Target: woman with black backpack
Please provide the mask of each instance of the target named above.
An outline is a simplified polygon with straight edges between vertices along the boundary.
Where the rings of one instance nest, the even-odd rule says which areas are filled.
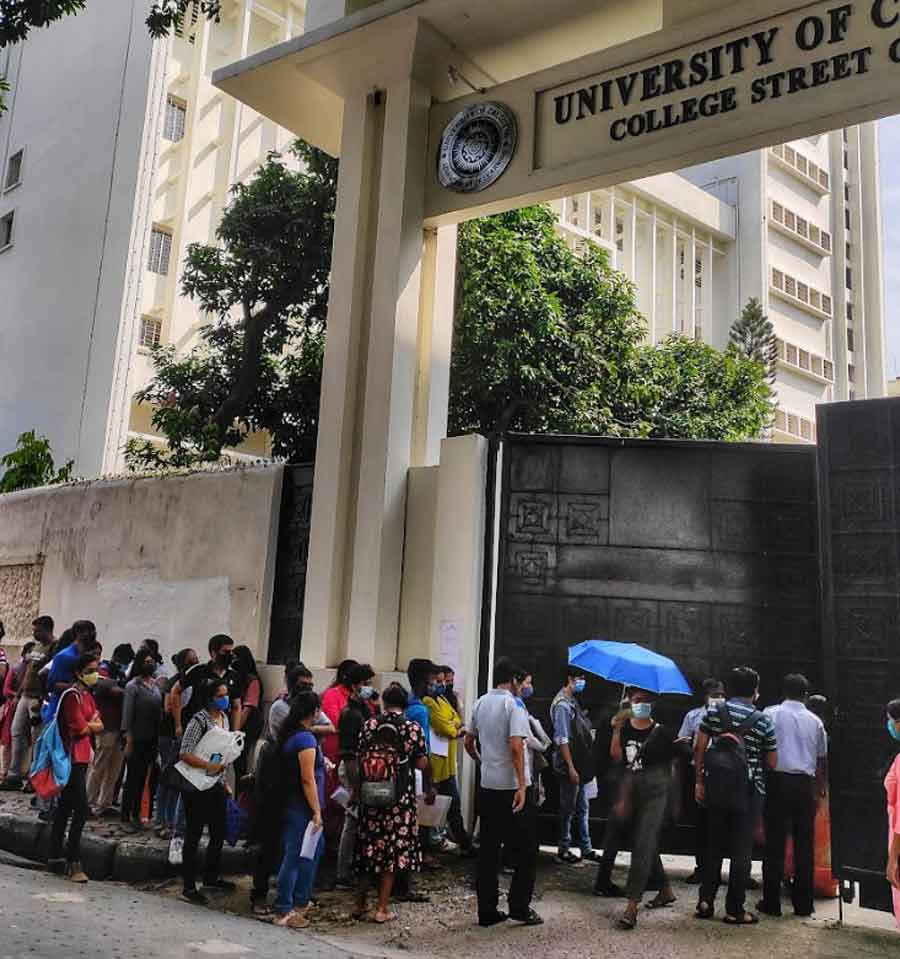
[[[365,722],[359,741],[360,803],[355,864],[361,876],[355,918],[366,917],[368,890],[373,877],[377,880],[378,902],[372,918],[379,924],[394,921],[398,916],[390,910],[390,899],[396,874],[401,871],[414,872],[420,869],[422,856],[417,819],[416,784],[415,769],[422,770],[427,796],[434,802],[434,791],[430,783],[427,746],[421,726],[405,717],[408,697],[405,689],[392,684],[382,694],[384,713]]]

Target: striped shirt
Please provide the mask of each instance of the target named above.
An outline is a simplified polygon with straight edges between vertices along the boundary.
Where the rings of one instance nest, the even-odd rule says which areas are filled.
[[[765,796],[766,790],[765,755],[777,750],[775,727],[770,717],[756,710],[754,706],[741,700],[729,699],[725,705],[729,712],[733,728],[739,726],[749,718],[754,712],[758,713],[757,719],[744,736],[750,778],[756,790],[760,795]],[[719,711],[725,707],[717,705],[707,710],[700,725],[700,730],[711,736],[715,736],[723,731],[722,715]]]
[[[194,754],[196,750],[206,733],[212,729],[218,727],[228,731],[229,727],[228,717],[223,714],[223,723],[220,727],[211,717],[207,711],[203,709],[196,713],[192,718],[185,729],[180,748],[180,755]],[[217,778],[218,783],[224,779],[224,770]]]

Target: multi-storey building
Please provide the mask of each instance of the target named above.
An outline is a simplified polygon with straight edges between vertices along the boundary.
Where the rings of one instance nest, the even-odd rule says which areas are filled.
[[[749,298],[757,297],[773,323],[778,340],[774,439],[784,441],[815,440],[815,404],[826,401],[883,396],[886,390],[883,302],[883,270],[877,125],[869,123],[680,171],[559,202],[562,231],[575,246],[589,235],[610,251],[612,265],[628,274],[637,284],[638,304],[654,342],[672,333],[695,336],[721,349],[727,343],[729,328]]]
[[[145,27],[146,0],[105,0],[0,54],[0,72],[13,86],[0,125],[0,452],[13,447],[17,433],[32,427],[49,436],[58,459],[75,459],[78,472],[89,475],[120,469],[124,444],[132,436],[151,436],[150,411],[133,400],[152,373],[148,349],[159,342],[189,349],[206,318],[180,291],[183,254],[191,242],[212,242],[232,184],[249,176],[271,150],[283,149],[291,135],[211,86],[213,69],[303,32],[306,0],[225,0],[219,23],[191,15],[177,37],[151,43]],[[817,401],[884,394],[884,361],[876,126],[864,126],[558,201],[562,231],[574,247],[589,237],[609,249],[613,265],[633,278],[652,340],[674,333],[693,335],[724,348],[729,327],[751,295],[761,299],[779,335],[777,440],[812,440]],[[256,435],[242,445],[240,455],[265,455],[266,438]]]
[[[232,184],[247,177],[271,151],[283,148],[292,138],[283,130],[210,85],[213,69],[300,33],[304,26],[305,0],[224,0],[219,23],[190,15],[178,35],[162,42],[151,42],[145,24],[147,0],[103,0],[43,31],[34,31],[26,43],[0,52],[0,73],[11,85],[7,112],[0,117],[0,445],[0,452],[13,448],[17,434],[30,427],[50,437],[57,460],[74,459],[77,471],[87,476],[120,469],[126,439],[150,433],[150,411],[132,400],[151,375],[149,347],[161,342],[188,348],[205,318],[180,291],[183,253],[191,242],[212,242]],[[260,455],[268,449],[261,435],[242,445],[241,454]]]

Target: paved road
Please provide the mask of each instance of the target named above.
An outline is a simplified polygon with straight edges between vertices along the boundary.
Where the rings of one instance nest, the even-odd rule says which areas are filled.
[[[134,959],[251,959],[302,952],[304,959],[348,959],[349,954],[302,931],[284,930],[251,920],[193,906],[174,899],[137,891],[119,884],[94,882],[82,887],[37,870],[10,865],[8,860],[0,858],[0,914],[3,928],[0,937],[0,959]]]

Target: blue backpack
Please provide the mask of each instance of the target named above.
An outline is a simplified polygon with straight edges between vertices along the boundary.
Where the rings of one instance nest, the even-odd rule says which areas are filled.
[[[29,773],[29,780],[37,795],[45,801],[59,795],[68,783],[71,772],[71,759],[62,738],[58,722],[60,711],[64,697],[71,692],[77,696],[76,690],[65,690],[59,698],[57,710],[51,722],[44,728],[35,745],[33,761]]]

